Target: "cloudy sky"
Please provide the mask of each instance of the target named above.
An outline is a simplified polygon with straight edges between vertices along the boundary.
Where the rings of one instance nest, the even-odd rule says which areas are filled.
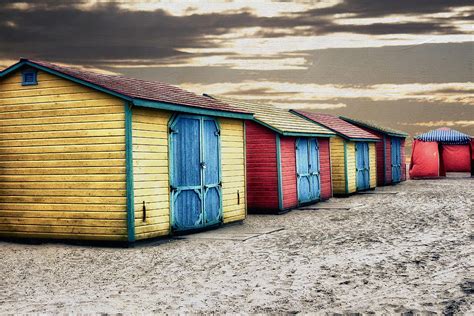
[[[301,108],[371,120],[415,134],[437,127],[449,126],[474,135],[474,74],[473,70],[474,48],[473,26],[474,8],[471,0],[351,0],[291,1],[260,0],[246,1],[43,1],[17,1],[1,0],[0,5],[0,66],[8,66],[21,57],[33,58],[145,79],[163,81],[200,93],[220,94],[241,99],[263,101],[287,108]]]

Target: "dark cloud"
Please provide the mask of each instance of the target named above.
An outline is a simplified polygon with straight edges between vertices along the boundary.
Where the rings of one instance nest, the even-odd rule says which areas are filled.
[[[447,11],[456,6],[466,5],[469,1],[371,1],[351,0],[330,8],[315,10],[286,16],[270,17],[258,17],[248,11],[227,13],[191,14],[184,16],[173,16],[163,10],[147,11],[131,11],[121,9],[113,3],[97,5],[86,10],[77,7],[82,1],[62,1],[58,0],[38,2],[32,2],[27,9],[20,9],[11,5],[17,1],[7,1],[0,2],[0,58],[16,58],[23,56],[61,62],[104,65],[122,60],[134,60],[142,65],[154,61],[189,57],[179,49],[184,47],[201,48],[210,48],[219,45],[205,37],[226,34],[245,27],[262,27],[262,31],[255,36],[278,37],[290,34],[303,36],[345,32],[380,35],[385,34],[449,34],[457,31],[451,24],[437,21],[402,23],[378,23],[370,25],[339,25],[332,20],[332,13],[354,13],[360,16],[381,16],[391,13],[411,14]]]
[[[414,15],[436,13],[449,11],[453,8],[460,7],[465,7],[472,6],[472,0],[398,0],[394,1],[390,0],[346,0],[334,6],[320,9],[309,10],[305,15],[312,16],[316,16],[334,14],[346,14],[348,13],[356,15],[358,17],[380,17],[392,14]]]

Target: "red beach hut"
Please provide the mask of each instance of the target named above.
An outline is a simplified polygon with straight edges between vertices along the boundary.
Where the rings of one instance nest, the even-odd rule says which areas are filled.
[[[332,131],[296,116],[285,110],[266,104],[250,103],[232,99],[206,95],[243,110],[251,110],[254,115],[254,120],[246,122],[245,128],[247,183],[248,212],[261,213],[282,213],[298,206],[312,203],[332,197],[332,183],[331,174],[329,138],[335,135]]]

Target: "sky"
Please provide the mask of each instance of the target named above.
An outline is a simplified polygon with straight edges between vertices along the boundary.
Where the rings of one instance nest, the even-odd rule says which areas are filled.
[[[59,1],[21,1],[1,0],[0,5],[0,66],[5,67],[15,62],[21,57],[43,60],[102,72],[170,83],[200,94],[207,93],[247,100],[270,103],[283,108],[295,108],[365,119],[408,132],[411,136],[431,129],[446,126],[474,135],[474,43],[473,30],[474,6],[471,0],[365,0],[277,1],[273,0],[233,1]]]

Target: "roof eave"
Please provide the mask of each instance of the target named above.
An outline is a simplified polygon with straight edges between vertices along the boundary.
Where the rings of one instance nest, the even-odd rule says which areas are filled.
[[[322,133],[316,133],[318,132],[313,133],[309,132],[300,132],[284,131],[277,128],[262,121],[255,117],[253,117],[253,121],[277,133],[282,136],[304,137],[332,137],[336,136],[335,134],[331,133],[326,134]]]
[[[367,128],[386,135],[394,137],[399,137],[404,138],[408,137],[408,134],[402,133],[404,134],[391,132],[372,126],[368,125],[362,122],[348,118],[343,116],[339,116],[339,118],[354,125]]]
[[[176,104],[157,101],[148,100],[142,99],[133,99],[132,102],[134,106],[165,110],[179,112],[201,115],[214,116],[230,118],[246,120],[253,120],[253,113],[235,112],[197,107]]]

